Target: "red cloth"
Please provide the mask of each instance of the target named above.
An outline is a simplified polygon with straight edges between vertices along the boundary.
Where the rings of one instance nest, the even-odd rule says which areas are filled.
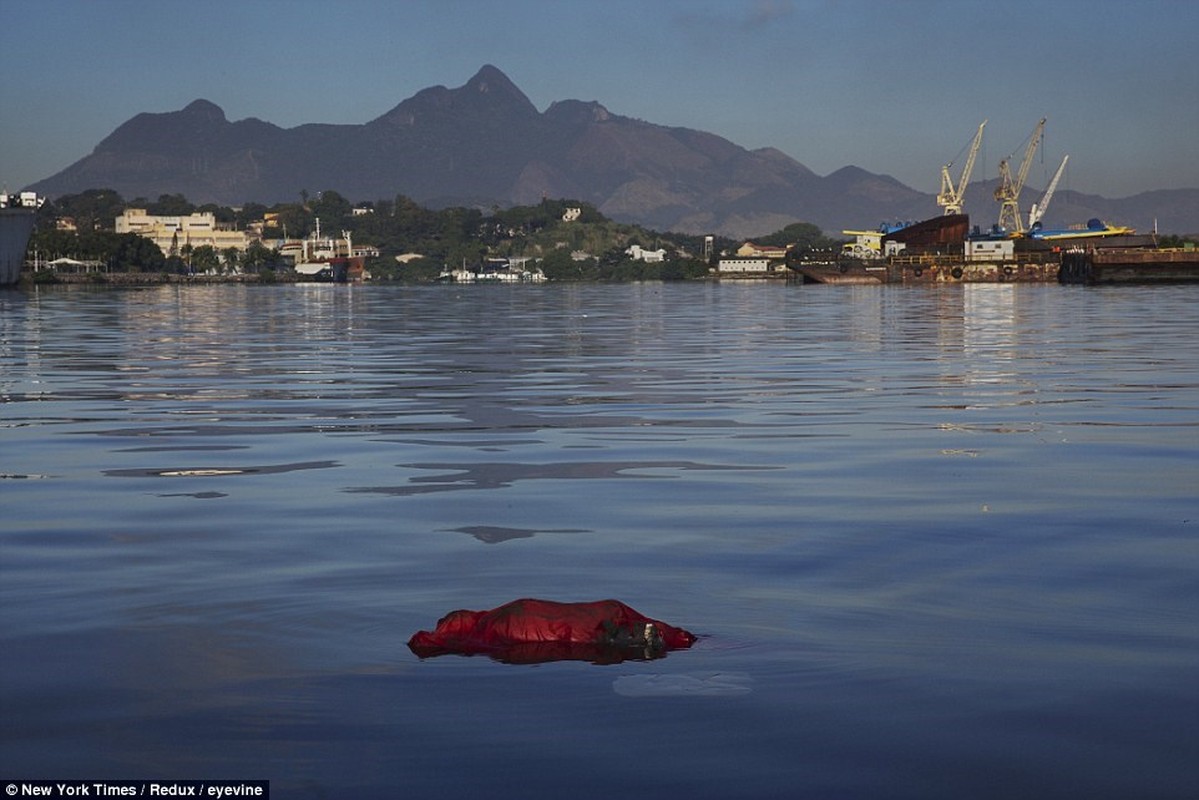
[[[409,641],[409,647],[421,658],[453,653],[464,655],[487,654],[502,660],[524,663],[555,660],[578,659],[608,663],[635,657],[657,657],[669,650],[689,647],[697,638],[690,632],[650,618],[621,602],[614,600],[574,603],[565,603],[535,599],[520,599],[487,611],[460,610],[449,613],[439,621],[434,631],[418,631]],[[650,641],[645,638],[647,624],[653,626]]]

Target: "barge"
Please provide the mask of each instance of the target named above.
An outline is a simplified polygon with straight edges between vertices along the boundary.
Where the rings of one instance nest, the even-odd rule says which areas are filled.
[[[796,260],[791,266],[807,283],[858,284],[1002,283],[1007,282],[1043,283],[1058,281],[1061,262],[1059,248],[1049,243],[1023,238],[1013,238],[1000,230],[984,234],[977,229],[970,233],[969,216],[964,214],[946,214],[882,234],[879,238],[877,255],[862,257],[850,256],[848,247],[836,258]]]
[[[1062,283],[1090,285],[1128,283],[1170,283],[1199,281],[1199,250],[1191,248],[1177,249],[1137,248],[1098,248],[1086,250],[1073,250],[1062,253],[1060,279]]]
[[[968,219],[965,215],[944,215],[879,236],[877,254],[849,255],[849,246],[839,254],[809,254],[798,258],[789,265],[806,283],[851,284],[1059,283],[1086,284],[1178,282],[1199,282],[1199,249],[1160,249],[1154,236],[1136,235],[1131,229],[1089,224],[1089,238],[1072,229],[1069,239],[1035,236],[1014,236],[999,228],[983,233],[976,228],[967,235]]]

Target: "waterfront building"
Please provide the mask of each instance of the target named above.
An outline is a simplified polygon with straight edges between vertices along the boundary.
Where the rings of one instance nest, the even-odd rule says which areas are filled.
[[[184,216],[161,216],[148,214],[145,209],[129,208],[115,219],[115,233],[133,233],[153,241],[165,255],[178,254],[179,249],[187,245],[193,248],[209,245],[219,252],[232,248],[244,252],[251,240],[245,232],[217,223],[212,212],[196,213]]]

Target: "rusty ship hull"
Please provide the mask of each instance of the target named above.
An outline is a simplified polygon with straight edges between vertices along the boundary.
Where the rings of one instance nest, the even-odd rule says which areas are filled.
[[[1062,258],[1062,270],[1061,279],[1063,283],[1094,285],[1098,284],[1199,282],[1199,249],[1106,248],[1063,253]]]

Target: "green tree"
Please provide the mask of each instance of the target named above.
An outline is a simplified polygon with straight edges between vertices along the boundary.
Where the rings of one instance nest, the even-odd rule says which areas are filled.
[[[215,221],[220,224],[232,226],[237,224],[237,214],[232,208],[215,204],[206,204],[195,208],[195,213],[209,213],[213,214]]]
[[[160,216],[186,216],[192,214],[196,208],[181,194],[164,194],[159,196],[158,200],[147,209],[149,214]]]
[[[793,245],[795,250],[799,251],[817,249],[825,249],[836,245],[836,241],[825,236],[819,227],[810,223],[798,222],[787,226],[779,231],[758,239],[757,243],[779,247]]]
[[[313,215],[303,206],[295,204],[278,204],[270,210],[279,215],[278,232],[281,239],[285,233],[287,238],[298,239],[306,237],[313,229]],[[267,236],[267,231],[264,231],[264,236]],[[277,238],[272,236],[268,238]]]
[[[110,262],[116,268],[124,270],[147,272],[161,271],[165,264],[165,258],[159,247],[152,241],[136,234],[127,233],[125,234],[113,234],[114,239]]]
[[[201,245],[191,248],[189,263],[193,273],[207,273],[219,271],[220,265],[219,255],[215,248],[210,245]]]
[[[442,265],[438,260],[431,258],[420,258],[409,261],[403,265],[395,264],[395,267],[385,266],[371,267],[372,274],[377,274],[401,281],[423,283],[435,280],[439,275],[442,269]]]
[[[321,220],[322,231],[339,231],[352,212],[352,204],[337,192],[332,190],[327,190],[320,193],[315,201],[310,204],[313,216]]]
[[[277,254],[272,250],[268,248],[260,241],[255,240],[248,245],[241,258],[241,264],[244,271],[250,274],[259,274],[275,262]]]
[[[224,269],[227,274],[235,274],[239,272],[242,265],[242,251],[235,247],[228,247],[222,250],[220,254]]]
[[[152,241],[131,233],[117,234],[110,231],[86,231],[81,233],[55,230],[39,230],[31,237],[30,248],[38,253],[40,258],[50,261],[64,257],[88,261],[101,261],[111,269],[125,271],[160,271],[163,267],[164,259],[160,249]]]
[[[262,220],[265,214],[269,210],[267,206],[261,203],[253,202],[249,202],[244,204],[234,212],[234,223],[238,229],[243,230],[250,224]]]
[[[709,264],[698,258],[669,258],[662,266],[660,273],[662,281],[680,281],[704,277],[708,274]]]
[[[540,261],[539,265],[547,279],[558,281],[572,281],[582,280],[589,269],[594,271],[595,259],[589,259],[585,261],[574,261],[569,252],[566,248],[559,248],[551,251]]]
[[[68,218],[73,220],[78,231],[83,232],[102,230],[113,231],[116,217],[122,214],[125,209],[125,203],[118,193],[110,189],[90,189],[78,194],[61,196],[52,202],[45,204],[39,215],[39,219],[53,223],[55,218]]]

